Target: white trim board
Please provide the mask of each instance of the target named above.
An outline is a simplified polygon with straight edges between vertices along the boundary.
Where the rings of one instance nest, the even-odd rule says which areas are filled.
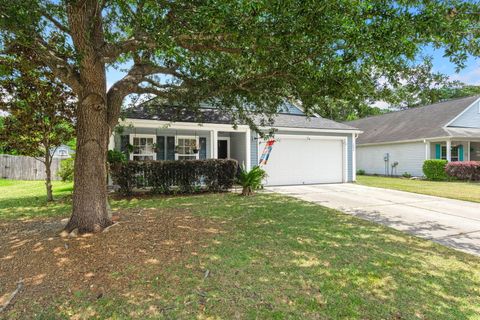
[[[236,129],[230,124],[195,123],[183,122],[172,122],[156,120],[142,119],[135,119],[127,118],[123,121],[120,121],[119,124],[122,125],[127,126],[131,125],[135,127],[151,128],[162,129],[171,129],[194,130],[198,131],[203,130],[208,131],[213,130],[231,132],[245,132],[250,129],[248,125],[238,125]]]
[[[381,145],[396,144],[407,143],[418,142],[422,142],[424,143],[426,141],[430,142],[443,141],[449,140],[456,141],[471,141],[473,142],[480,141],[480,138],[470,137],[465,137],[447,136],[443,136],[441,137],[423,138],[406,140],[394,141],[383,142],[365,143],[357,143],[357,147],[370,146]]]
[[[346,134],[359,133],[363,133],[363,131],[356,129],[325,129],[307,128],[285,127],[273,127],[273,129],[284,131],[301,132],[312,132],[333,133],[342,133]],[[258,128],[262,131],[268,131],[272,129],[272,127],[260,127]]]

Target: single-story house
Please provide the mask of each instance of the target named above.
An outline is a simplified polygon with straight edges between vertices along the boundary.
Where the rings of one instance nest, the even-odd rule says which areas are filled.
[[[162,160],[217,159],[231,158],[235,159],[249,169],[258,164],[266,142],[246,124],[232,125],[233,121],[232,117],[211,106],[204,105],[195,112],[178,106],[157,105],[151,102],[127,109],[124,118],[120,124],[123,131],[112,136],[110,140],[110,148],[124,151],[127,145],[134,149],[129,154],[129,160]],[[266,185],[279,185],[350,182],[355,180],[355,140],[360,131],[348,125],[316,116],[310,117],[305,116],[301,108],[288,103],[276,117],[273,126],[276,130],[274,144],[267,164],[262,167],[267,171]],[[259,119],[256,124],[261,131],[268,132],[272,127],[262,126]]]
[[[392,174],[400,175],[408,173],[414,176],[423,176],[422,168],[424,160],[431,159],[445,159],[449,161],[459,161],[480,160],[480,96],[475,96],[451,100],[420,107],[370,117],[345,123],[363,130],[357,141],[357,168],[362,169],[369,174]]]
[[[52,153],[52,157],[56,159],[64,159],[71,158],[75,153],[76,152],[69,147],[70,146],[64,145],[63,144],[59,146],[54,148],[51,148],[50,151]]]

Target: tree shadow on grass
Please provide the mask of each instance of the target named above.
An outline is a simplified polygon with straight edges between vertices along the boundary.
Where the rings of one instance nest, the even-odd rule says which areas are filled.
[[[0,199],[0,219],[18,219],[44,217],[48,217],[68,214],[71,207],[71,195],[63,195],[55,197],[55,201],[51,202],[46,201],[45,197],[40,197],[34,196],[4,199]]]

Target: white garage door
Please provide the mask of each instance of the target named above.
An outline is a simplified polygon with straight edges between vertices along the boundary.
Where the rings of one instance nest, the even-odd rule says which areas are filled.
[[[315,184],[316,183],[332,183],[343,182],[344,170],[344,153],[343,140],[338,138],[334,139],[322,137],[282,135],[274,137],[276,141],[274,145],[267,164],[263,167],[266,171],[268,175],[265,185]],[[262,141],[259,144],[259,155],[261,155],[266,142]]]

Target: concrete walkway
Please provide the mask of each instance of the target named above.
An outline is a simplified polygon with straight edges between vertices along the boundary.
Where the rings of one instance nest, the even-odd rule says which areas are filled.
[[[417,194],[407,192],[370,187],[353,184],[330,184],[326,185],[314,185],[267,187],[266,189],[272,191],[296,197],[300,199],[312,202],[372,221],[431,240],[452,248],[480,256],[480,203],[475,203]]]

